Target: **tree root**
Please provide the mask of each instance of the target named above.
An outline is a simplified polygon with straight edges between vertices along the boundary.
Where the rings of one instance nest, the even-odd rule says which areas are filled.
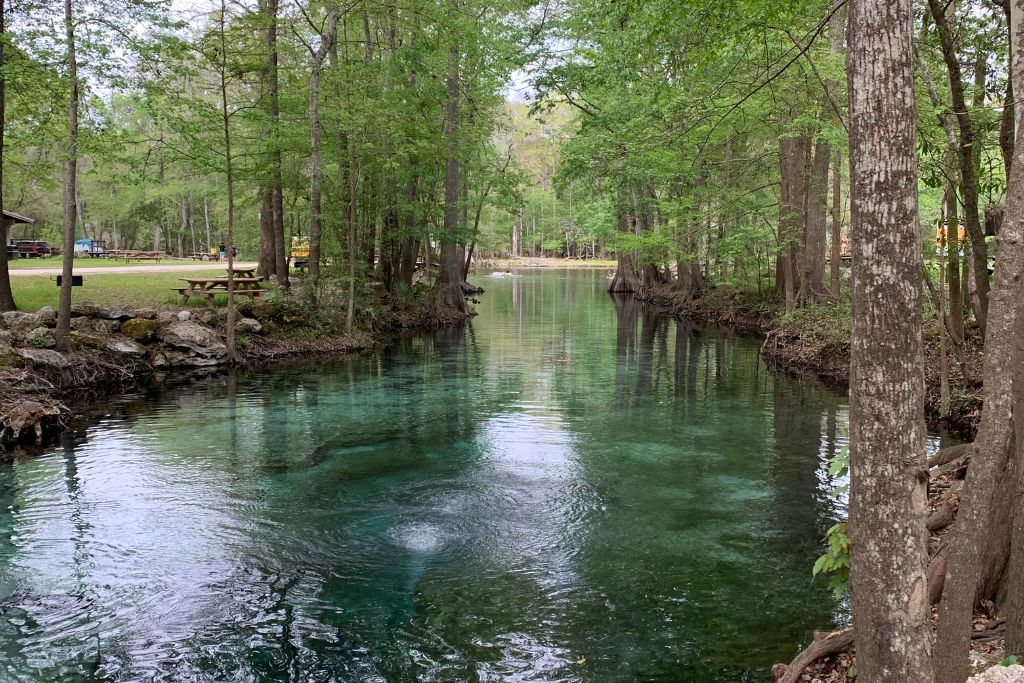
[[[805,669],[819,659],[843,652],[851,648],[854,642],[854,629],[850,627],[842,630],[829,633],[816,633],[813,642],[795,657],[789,665],[777,664],[772,668],[773,680],[777,683],[796,683]]]
[[[964,443],[944,448],[940,450],[928,460],[928,468],[930,469],[944,465],[963,458],[969,455],[972,447],[974,443]]]

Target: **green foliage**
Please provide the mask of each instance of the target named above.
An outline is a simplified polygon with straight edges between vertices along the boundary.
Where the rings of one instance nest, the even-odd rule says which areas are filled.
[[[1016,655],[1010,655],[1003,658],[999,663],[1000,666],[1008,667],[1010,666],[1019,665],[1022,661],[1020,656]]]
[[[827,550],[815,562],[812,569],[812,576],[816,577],[821,574],[828,575],[828,584],[837,600],[843,595],[848,587],[849,555],[849,538],[847,534],[847,522],[839,522],[832,526],[826,533]],[[829,462],[829,476],[833,479],[847,479],[849,475],[849,448],[844,446]],[[832,495],[837,498],[847,495],[849,482],[833,487]]]

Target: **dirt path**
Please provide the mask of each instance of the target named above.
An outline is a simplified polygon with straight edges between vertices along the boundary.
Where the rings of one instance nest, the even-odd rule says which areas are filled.
[[[76,274],[121,274],[144,273],[189,272],[201,271],[222,270],[226,269],[226,263],[206,262],[198,262],[194,264],[165,265],[117,266],[85,267],[76,269]],[[29,276],[52,276],[61,274],[62,270],[58,267],[11,269],[9,272],[12,277]],[[254,262],[235,262],[235,268],[256,268],[258,264]]]

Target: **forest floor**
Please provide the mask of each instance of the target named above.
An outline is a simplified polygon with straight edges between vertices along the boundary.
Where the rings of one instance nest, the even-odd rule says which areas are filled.
[[[674,315],[728,326],[743,332],[764,335],[763,356],[777,366],[796,372],[808,372],[841,383],[847,383],[849,377],[850,311],[848,299],[812,305],[787,315],[782,302],[773,292],[764,294],[737,292],[725,287],[710,291],[698,300],[683,302],[670,287],[652,288],[638,297],[651,304]],[[977,327],[967,326],[962,365],[951,348],[947,348],[948,356],[950,396],[949,418],[940,420],[940,374],[941,364],[938,322],[926,318],[923,336],[924,344],[926,391],[926,417],[931,427],[945,426],[960,437],[972,438],[976,430],[981,408],[982,337]]]

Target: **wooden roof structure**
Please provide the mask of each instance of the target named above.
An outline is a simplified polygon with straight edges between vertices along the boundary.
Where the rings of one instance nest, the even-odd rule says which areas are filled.
[[[35,222],[34,220],[28,217],[3,208],[2,212],[4,221],[13,224],[30,224]]]

